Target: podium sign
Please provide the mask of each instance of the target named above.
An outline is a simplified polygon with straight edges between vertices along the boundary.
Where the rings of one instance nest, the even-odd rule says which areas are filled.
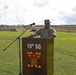
[[[53,61],[54,55],[54,38],[49,39],[35,38],[22,38],[22,65],[23,69],[22,67],[23,73],[23,75],[53,75],[54,71],[54,59]]]

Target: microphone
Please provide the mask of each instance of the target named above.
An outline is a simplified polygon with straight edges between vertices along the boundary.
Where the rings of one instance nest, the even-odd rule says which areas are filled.
[[[30,24],[30,28],[32,25],[35,25],[35,23],[31,23],[33,24]]]

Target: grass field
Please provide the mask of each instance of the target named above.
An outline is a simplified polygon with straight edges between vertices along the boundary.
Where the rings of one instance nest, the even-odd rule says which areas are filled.
[[[55,49],[54,47],[54,65],[55,63],[54,68],[54,75],[76,75],[76,34],[74,33],[73,33],[57,32],[57,37],[55,38],[54,45]],[[8,49],[5,50],[7,51],[2,51],[18,36],[23,32],[2,32],[4,31],[0,32],[0,75],[18,75],[19,73],[19,56],[18,58],[19,54],[18,45],[18,40],[11,45]],[[26,36],[30,34],[31,33],[27,31],[27,33],[25,33],[22,37]]]

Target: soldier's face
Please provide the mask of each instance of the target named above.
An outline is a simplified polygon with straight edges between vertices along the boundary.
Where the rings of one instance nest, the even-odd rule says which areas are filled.
[[[50,27],[50,22],[45,22],[45,27],[48,28]]]

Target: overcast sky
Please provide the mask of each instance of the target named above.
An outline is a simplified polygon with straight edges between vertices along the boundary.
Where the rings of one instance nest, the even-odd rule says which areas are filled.
[[[19,25],[17,24],[22,24],[27,25],[32,23],[35,22],[37,26],[39,23],[39,25],[44,24],[44,20],[46,19],[50,19],[52,25],[53,24],[57,25],[60,24],[76,24],[76,0],[0,0],[0,24],[8,24],[8,25],[12,24]]]

